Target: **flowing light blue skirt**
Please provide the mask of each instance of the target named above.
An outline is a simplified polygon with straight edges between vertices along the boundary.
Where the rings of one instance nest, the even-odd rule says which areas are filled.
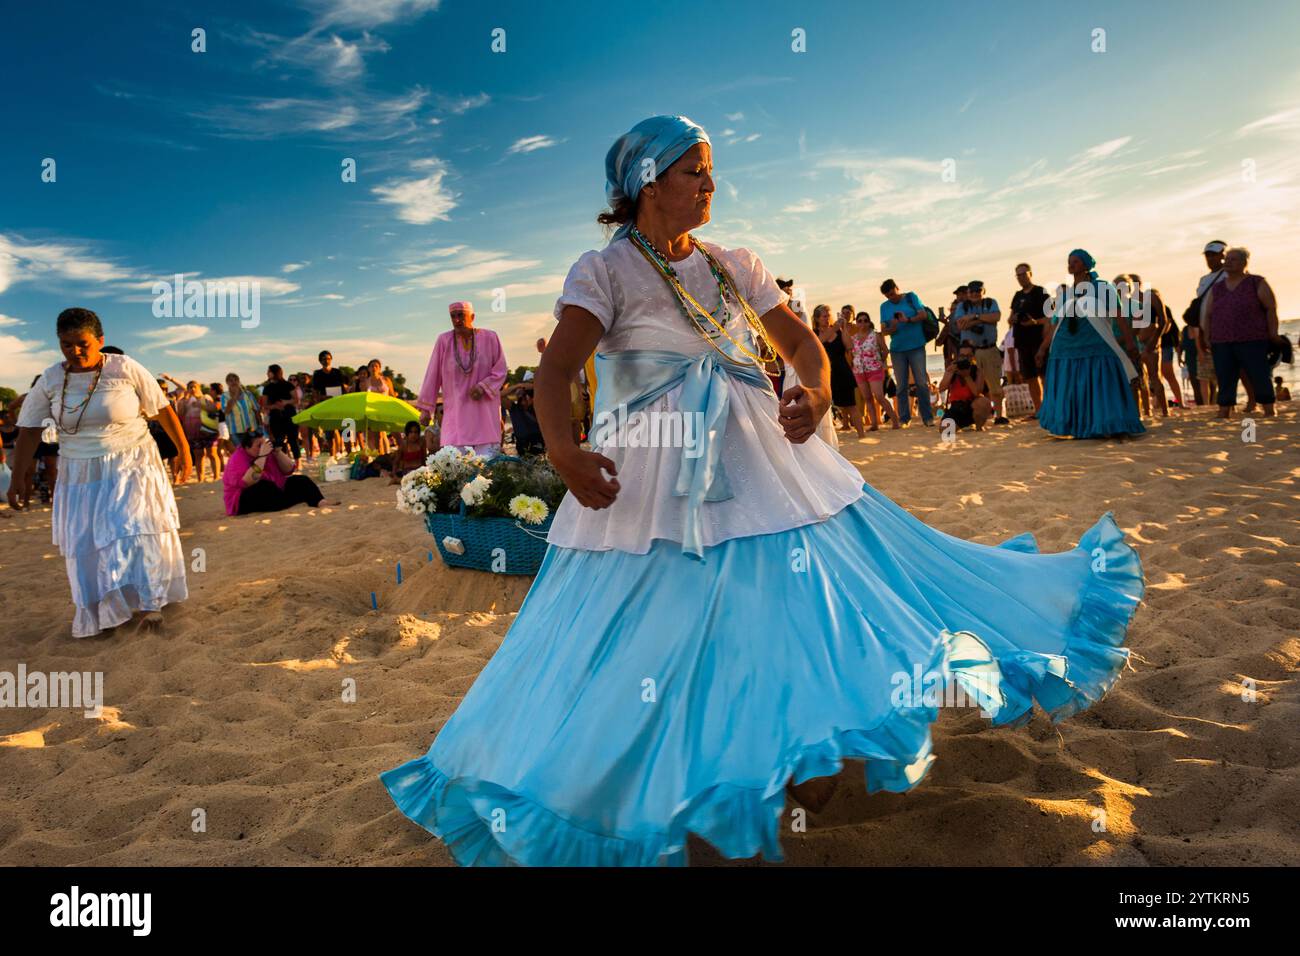
[[[1111,687],[1128,660],[1123,636],[1145,589],[1140,561],[1108,513],[1068,553],[1040,554],[1028,533],[991,548],[935,531],[867,485],[864,497],[824,522],[778,533],[734,539],[706,549],[703,562],[687,558],[676,543],[659,541],[644,555],[550,548],[512,628],[426,755],[380,775],[400,811],[442,839],[463,865],[684,865],[688,832],[695,832],[728,857],[782,859],[778,836],[786,783],[836,773],[848,757],[864,760],[868,790],[908,791],[932,764],[930,727],[944,701],[934,679],[968,691],[997,725],[1027,722],[1034,699],[1057,721],[1090,706]]]

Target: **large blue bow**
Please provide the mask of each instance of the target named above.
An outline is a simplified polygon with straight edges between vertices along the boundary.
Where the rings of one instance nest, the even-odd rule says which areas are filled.
[[[592,428],[609,429],[679,384],[683,384],[677,411],[683,418],[700,424],[696,454],[683,452],[673,494],[687,497],[682,546],[683,553],[702,559],[701,514],[702,502],[727,500],[734,496],[721,459],[722,442],[730,409],[729,376],[771,391],[771,381],[760,367],[729,362],[713,351],[692,355],[662,350],[629,350],[598,354],[594,357],[598,387]],[[688,434],[684,422],[679,434]]]

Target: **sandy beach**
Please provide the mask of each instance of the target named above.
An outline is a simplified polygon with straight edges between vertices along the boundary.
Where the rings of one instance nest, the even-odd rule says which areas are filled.
[[[420,521],[395,511],[392,486],[373,479],[329,485],[342,506],[231,519],[223,514],[218,484],[191,485],[178,491],[186,552],[202,549],[206,569],[189,573],[190,600],[166,611],[164,633],[135,633],[129,624],[102,638],[74,641],[64,564],[51,544],[48,508],[0,520],[0,671],[103,671],[106,709],[96,720],[70,709],[0,709],[0,864],[11,865],[452,865],[445,847],[397,813],[377,775],[423,752],[502,640],[532,580],[443,568]],[[786,861],[798,865],[1247,865],[1300,863],[1300,693],[1300,409],[1284,403],[1276,420],[1258,419],[1257,442],[1243,442],[1240,422],[1214,422],[1208,410],[1178,412],[1132,442],[1057,441],[1029,422],[963,435],[949,447],[921,426],[844,441],[842,451],[868,481],[937,529],[988,544],[1031,530],[1043,551],[1067,550],[1104,511],[1111,510],[1143,559],[1149,589],[1131,630],[1132,668],[1099,706],[1055,727],[1039,712],[1025,729],[995,729],[971,711],[943,713],[935,732],[936,765],[911,794],[866,796],[859,764],[847,765],[839,792],[805,832],[784,834]],[[696,840],[692,863],[728,863]],[[356,703],[342,701],[343,681],[355,679]],[[198,808],[206,818],[206,833],[191,828]]]

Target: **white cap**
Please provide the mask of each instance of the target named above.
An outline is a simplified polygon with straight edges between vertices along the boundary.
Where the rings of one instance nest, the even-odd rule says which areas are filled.
[[[1227,248],[1226,243],[1216,240],[1207,244],[1202,252],[1207,253],[1221,253],[1225,252]]]

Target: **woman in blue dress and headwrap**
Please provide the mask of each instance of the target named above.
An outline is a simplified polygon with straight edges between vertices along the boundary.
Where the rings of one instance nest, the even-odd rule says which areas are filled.
[[[1070,251],[1066,265],[1073,279],[1073,294],[1061,287],[1045,338],[1037,354],[1039,365],[1047,370],[1043,404],[1038,414],[1039,425],[1054,435],[1081,438],[1102,438],[1144,433],[1132,385],[1138,373],[1139,353],[1128,316],[1124,314],[1116,289],[1098,277],[1095,259],[1084,249]],[[1116,329],[1124,345],[1116,340]]]
[[[729,858],[781,858],[779,835],[787,791],[814,812],[825,802],[845,759],[863,760],[868,790],[906,791],[921,781],[932,762],[930,728],[941,703],[971,698],[998,724],[1025,723],[1035,700],[1056,721],[1087,708],[1109,689],[1126,663],[1125,633],[1145,588],[1140,561],[1108,513],[1068,552],[1041,555],[1028,533],[991,548],[934,531],[875,490],[814,432],[831,399],[826,355],[755,254],[696,239],[690,232],[708,221],[714,188],[710,143],[703,129],[681,116],[660,116],[638,123],[607,154],[607,222],[620,227],[606,248],[585,253],[571,269],[555,311],[559,322],[536,377],[536,403],[549,454],[570,488],[553,521],[546,558],[507,636],[426,754],[381,775],[400,811],[445,841],[457,862],[475,865],[660,865],[685,863],[688,834],[697,833]],[[575,445],[569,427],[569,383],[594,349],[598,380],[592,452]],[[763,368],[772,344],[802,382],[777,398]],[[646,440],[646,416],[671,423],[675,441]]]

